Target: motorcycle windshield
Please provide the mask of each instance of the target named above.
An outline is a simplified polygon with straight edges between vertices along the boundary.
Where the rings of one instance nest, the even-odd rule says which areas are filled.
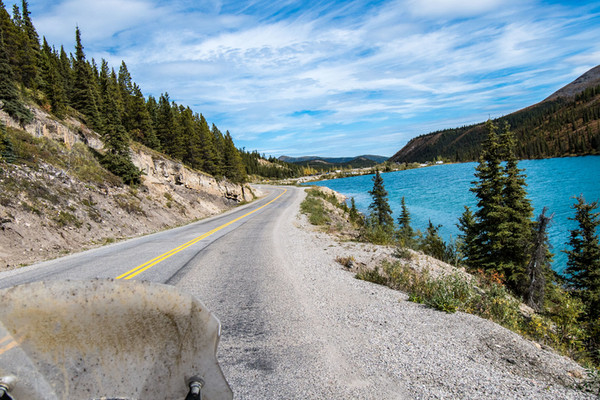
[[[54,281],[33,283],[0,290],[0,377],[16,376],[16,383],[10,394],[17,399],[184,399],[189,391],[188,380],[192,377],[200,377],[204,382],[202,396],[204,400],[233,399],[232,393],[217,362],[216,351],[220,335],[220,323],[201,302],[171,286],[144,282],[95,279],[90,281]]]

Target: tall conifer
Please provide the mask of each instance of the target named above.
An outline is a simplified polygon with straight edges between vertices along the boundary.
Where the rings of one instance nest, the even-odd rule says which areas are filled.
[[[393,230],[393,226],[394,222],[392,216],[392,211],[389,205],[388,199],[387,197],[388,193],[384,186],[384,182],[378,169],[375,175],[372,179],[373,181],[373,188],[369,193],[373,200],[369,207],[371,211],[371,219],[378,225],[383,228]]]
[[[32,113],[23,105],[20,99],[19,93],[15,85],[13,72],[9,62],[8,56],[4,45],[3,36],[3,32],[0,28],[0,95],[1,109],[9,114],[13,118],[17,120],[23,126],[30,122],[33,117]]]
[[[575,211],[575,217],[570,219],[578,222],[578,227],[571,231],[569,242],[571,249],[564,252],[568,255],[567,267],[565,271],[570,285],[582,299],[588,309],[588,316],[592,320],[600,317],[600,242],[597,230],[600,223],[600,212],[595,211],[599,206],[598,200],[587,204],[583,196],[579,196],[576,203],[572,207]]]
[[[91,67],[86,61],[85,54],[83,50],[84,48],[81,42],[81,34],[78,26],[76,29],[76,52],[73,64],[73,86],[70,95],[71,103],[75,109],[81,112],[85,116],[88,123],[91,127],[96,129],[102,126],[99,119],[98,106],[94,91],[95,80]]]

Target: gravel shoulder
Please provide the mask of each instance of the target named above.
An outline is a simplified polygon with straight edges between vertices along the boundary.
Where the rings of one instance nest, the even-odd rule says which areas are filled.
[[[352,243],[340,243],[327,234],[315,230],[298,211],[304,190],[292,188],[292,201],[266,224],[263,230],[248,239],[248,232],[257,232],[252,220],[246,224],[249,231],[237,230],[225,240],[212,246],[197,260],[196,273],[191,273],[177,285],[198,295],[223,322],[223,334],[218,356],[237,399],[352,399],[593,399],[592,395],[573,389],[580,365],[540,346],[492,322],[464,313],[447,314],[407,301],[407,296],[401,292],[360,280],[335,261],[335,257],[352,255],[361,260],[377,259],[377,251],[373,247]],[[230,257],[227,253],[234,246],[240,247],[244,256]],[[226,277],[230,270],[239,278],[234,280]]]

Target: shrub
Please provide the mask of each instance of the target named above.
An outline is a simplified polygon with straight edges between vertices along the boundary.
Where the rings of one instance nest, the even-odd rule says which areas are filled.
[[[382,285],[386,285],[388,281],[386,277],[379,272],[379,267],[374,269],[366,269],[358,272],[355,276],[358,279],[363,280]]]
[[[301,204],[300,208],[303,213],[308,215],[310,223],[314,225],[324,225],[332,220],[326,215],[326,213],[323,204],[321,200],[315,197],[307,196],[305,200]]]

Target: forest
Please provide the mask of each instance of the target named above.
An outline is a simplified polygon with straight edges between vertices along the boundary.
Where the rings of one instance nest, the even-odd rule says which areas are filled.
[[[579,155],[600,154],[600,86],[592,86],[572,98],[560,97],[544,101],[493,121],[500,126],[508,123],[515,135],[516,142],[514,150],[517,159],[533,159]],[[441,159],[454,162],[477,161],[482,151],[482,144],[487,134],[484,123],[433,132],[414,138],[390,159],[396,162],[425,162]]]
[[[44,37],[40,38],[32,22],[27,1],[23,0],[21,9],[15,5],[11,16],[1,0],[0,1],[0,107],[23,126],[31,122],[33,115],[25,104],[35,104],[58,119],[75,117],[100,134],[105,146],[105,153],[98,156],[103,166],[129,184],[140,183],[140,171],[133,165],[129,153],[129,143],[133,140],[182,162],[192,168],[200,170],[219,178],[224,177],[234,182],[246,182],[249,173],[270,177],[286,177],[300,175],[301,168],[293,168],[286,163],[259,163],[259,154],[237,149],[228,130],[224,133],[214,124],[209,124],[204,116],[171,100],[167,91],[156,98],[151,95],[146,98],[141,88],[133,79],[124,60],[116,71],[103,59],[98,62],[86,57],[79,27],[75,28],[76,45],[74,54],[50,45]]]

